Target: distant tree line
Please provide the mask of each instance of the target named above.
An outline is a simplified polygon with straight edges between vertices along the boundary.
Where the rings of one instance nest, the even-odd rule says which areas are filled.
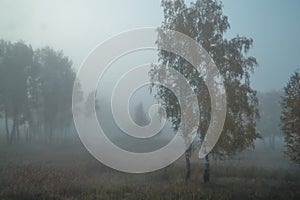
[[[43,138],[47,142],[51,143],[55,137],[62,138],[66,136],[72,123],[72,113],[71,108],[73,84],[76,76],[74,69],[72,67],[72,61],[60,51],[56,51],[49,47],[34,50],[31,46],[21,42],[11,42],[0,40],[0,120],[4,121],[6,138],[7,142],[12,143],[21,139],[22,137],[27,140],[31,140],[34,138]]]
[[[283,134],[280,128],[280,119],[282,108],[281,110],[280,100],[283,93],[281,90],[272,90],[274,91],[262,92],[258,92],[259,108],[260,118],[257,122],[257,129],[261,135],[262,137],[265,148],[269,148],[273,149],[273,150],[277,148],[276,143],[276,137],[281,138],[283,138]]]

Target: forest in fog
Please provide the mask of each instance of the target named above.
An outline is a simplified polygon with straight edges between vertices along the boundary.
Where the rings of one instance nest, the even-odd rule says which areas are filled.
[[[161,122],[166,119],[164,126],[156,135],[146,138],[142,132],[136,139],[124,130],[116,119],[114,105],[121,107],[126,99],[120,98],[114,102],[110,93],[115,91],[113,80],[122,78],[126,63],[116,64],[113,69],[102,76],[108,80],[105,84],[98,79],[97,88],[92,91],[86,90],[87,84],[78,75],[83,70],[78,63],[78,57],[74,58],[65,49],[55,48],[44,42],[40,45],[22,38],[15,40],[1,35],[4,26],[0,26],[0,199],[196,199],[300,199],[300,66],[280,66],[281,74],[289,67],[293,70],[283,81],[282,85],[273,89],[261,89],[255,86],[254,79],[260,68],[264,69],[264,62],[259,60],[265,55],[265,51],[256,51],[255,40],[247,31],[233,35],[228,33],[232,27],[236,26],[224,10],[229,1],[201,0],[190,1],[178,0],[162,0],[157,6],[162,14],[156,32],[155,44],[157,48],[155,54],[156,63],[152,62],[147,73],[150,84],[137,87],[138,98],[128,100],[128,110],[132,120],[122,120],[134,123],[139,131],[144,130],[154,121]],[[169,160],[157,154],[157,160],[145,159],[141,164],[131,157],[127,159],[123,156],[115,157],[114,149],[105,148],[106,152],[92,149],[104,145],[105,139],[131,155],[144,155],[154,153],[172,143],[174,137],[180,137],[185,149],[179,158],[163,167],[156,167]],[[118,45],[106,51],[99,51],[109,54],[135,42],[127,40],[119,42],[119,34],[98,46],[82,61],[81,67],[91,63],[88,59],[103,46],[108,45],[110,41],[117,37]],[[96,131],[89,123],[95,117],[106,136],[99,141],[90,137],[91,143],[83,137]],[[204,49],[198,52],[186,41],[173,40],[177,32],[190,38]],[[198,70],[193,61],[198,64],[215,65],[221,78],[209,66],[203,73]],[[153,120],[150,107],[153,102],[161,106],[157,113],[157,119]],[[130,168],[114,167],[116,157],[125,160]],[[216,128],[218,124],[223,125],[219,135],[209,132],[211,126]],[[172,70],[180,74],[190,86],[188,90]],[[288,65],[293,62],[286,58],[286,51],[279,59]],[[278,81],[269,74],[263,74],[265,80]],[[166,46],[171,49],[178,49],[181,55],[166,50]],[[111,158],[110,162],[102,162],[97,153],[106,159]],[[225,119],[220,121],[216,113],[221,115],[223,110]],[[193,98],[197,100],[196,105],[191,100],[190,90],[194,94]],[[130,39],[145,42],[135,35]],[[79,115],[87,121],[76,121]],[[178,149],[169,149],[170,156]],[[123,87],[131,87],[129,80]],[[269,56],[273,58],[274,51],[270,50]],[[215,141],[210,143],[209,133]],[[100,20],[96,19],[98,25],[102,26]],[[0,3],[0,7],[10,3]],[[134,60],[139,60],[141,56],[136,56]],[[148,165],[145,170],[139,168]],[[221,108],[224,101],[226,108]],[[109,24],[102,27],[114,26]],[[176,89],[171,90],[167,85]],[[195,135],[193,140],[190,133]]]

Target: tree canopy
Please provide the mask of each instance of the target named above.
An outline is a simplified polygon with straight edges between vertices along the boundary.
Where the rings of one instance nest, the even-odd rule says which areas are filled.
[[[4,41],[0,41],[0,112],[5,118],[7,141],[12,142],[20,139],[20,134],[19,127],[24,124],[27,129],[26,136],[27,139],[45,133],[46,138],[51,141],[54,132],[61,133],[65,133],[67,128],[70,127],[72,117],[71,108],[73,86],[75,79],[75,73],[72,67],[72,63],[69,58],[65,57],[62,52],[56,51],[49,47],[33,50],[31,46],[20,41],[13,43]]]
[[[287,84],[284,88],[284,94],[281,101],[282,111],[281,117],[282,129],[284,133],[287,150],[286,148],[286,154],[294,161],[300,165],[300,76],[299,71],[296,71],[290,78]]]
[[[214,149],[215,153],[227,154],[231,155],[248,147],[253,147],[255,139],[260,137],[256,130],[256,119],[259,118],[258,107],[258,102],[255,90],[251,88],[250,81],[250,76],[257,64],[256,58],[247,55],[254,41],[250,38],[238,36],[231,39],[224,38],[224,34],[230,27],[227,16],[223,15],[222,5],[219,1],[209,0],[199,0],[187,6],[183,0],[163,0],[161,4],[164,12],[164,16],[161,28],[182,32],[201,44],[213,59],[223,77],[227,95],[227,114],[223,131],[219,140]],[[160,69],[165,68],[172,68],[178,71],[188,79],[198,97],[199,107],[201,115],[200,120],[199,135],[203,139],[210,121],[210,99],[207,88],[203,80],[193,66],[184,59],[172,53],[161,50],[159,53],[159,59],[161,64],[152,68],[150,75],[154,77],[160,76]],[[167,112],[167,116],[173,124],[174,129],[177,129],[180,123],[180,110],[178,102],[172,92],[165,88],[158,86],[154,86],[158,91],[157,98],[165,108]],[[157,43],[160,44],[161,40],[167,39],[159,34]]]

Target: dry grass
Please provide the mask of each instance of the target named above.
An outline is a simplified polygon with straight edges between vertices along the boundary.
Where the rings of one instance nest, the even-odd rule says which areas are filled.
[[[198,164],[193,164],[192,179],[188,182],[184,182],[184,168],[180,161],[166,168],[156,172],[145,174],[128,174],[115,171],[104,166],[92,158],[79,144],[46,146],[40,145],[30,145],[26,144],[17,146],[15,145],[10,146],[1,144],[0,157],[1,161],[0,166],[0,199],[73,199],[191,199],[216,199],[220,200],[233,199],[300,199],[300,176],[298,171],[280,170],[274,170],[270,171],[251,167],[242,167],[212,163],[211,175],[211,182],[207,184],[202,183],[202,165]]]

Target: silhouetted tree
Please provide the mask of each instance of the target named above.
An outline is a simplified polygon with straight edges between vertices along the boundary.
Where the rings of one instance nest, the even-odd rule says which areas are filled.
[[[191,3],[189,7],[185,4],[183,0],[162,0],[162,5],[164,13],[164,17],[161,28],[171,29],[184,33],[200,43],[213,59],[224,79],[227,95],[227,116],[222,134],[213,152],[219,154],[232,155],[248,147],[253,147],[255,139],[260,137],[255,128],[256,124],[256,120],[259,116],[257,107],[258,101],[256,95],[256,91],[250,87],[250,76],[257,64],[255,57],[248,57],[247,54],[252,45],[252,39],[238,36],[229,40],[224,38],[224,34],[230,26],[227,17],[223,15],[222,5],[219,1],[209,0],[198,0],[194,3]],[[178,71],[186,77],[198,96],[199,108],[201,114],[199,132],[199,137],[203,140],[210,121],[210,99],[208,90],[203,80],[192,66],[192,65],[182,58],[172,53],[161,50],[159,54],[161,65],[154,66],[150,74],[152,77],[159,76],[162,67],[172,68]],[[167,116],[171,121],[175,130],[178,129],[180,122],[180,111],[179,104],[174,95],[167,89],[163,87],[157,87],[158,92],[157,97],[167,111]],[[187,164],[186,179],[189,179],[191,170],[190,157],[193,148],[188,148],[185,155]],[[209,181],[209,159],[207,154],[204,175],[205,182]],[[159,45],[163,40],[169,40],[166,36],[159,32],[157,44]]]
[[[97,92],[96,91],[94,92],[90,92],[87,97],[85,103],[85,108],[84,112],[87,117],[90,117],[94,112],[95,111],[99,112],[99,105],[97,97],[96,99],[97,95]],[[94,103],[95,107],[91,106],[93,105],[93,98],[95,101]]]
[[[39,81],[39,86],[42,118],[43,120],[45,134],[46,134],[50,143],[52,142],[54,132],[64,133],[66,128],[69,127],[72,120],[71,105],[72,107],[72,98],[73,84],[75,80],[75,73],[71,67],[72,63],[68,58],[64,56],[62,52],[58,52],[48,47],[44,48],[36,51],[36,60],[40,68]]]
[[[135,107],[134,114],[134,120],[137,125],[142,126],[146,126],[148,124],[148,120],[147,115],[145,111],[142,103],[140,103]]]
[[[2,40],[0,40],[0,120],[3,116],[4,106],[4,89],[3,85],[4,87],[3,79],[4,73],[3,68],[3,64],[2,62],[4,54],[4,46],[5,42]]]
[[[283,93],[282,91],[270,91],[268,92],[259,92],[257,96],[259,101],[259,106],[260,118],[257,122],[257,129],[261,134],[264,144],[267,141],[272,149],[275,149],[275,137],[278,136],[282,136],[282,132],[280,129],[280,123],[281,109],[280,100]]]
[[[55,131],[61,135],[65,135],[68,131],[66,130],[72,125],[72,114],[71,110],[72,102],[72,94],[75,77],[75,73],[72,68],[72,62],[60,52],[55,51],[48,47],[34,51],[31,46],[21,42],[12,43],[1,40],[0,43],[0,117],[4,115],[5,121],[5,128],[8,143],[20,139],[20,132],[19,127],[24,124],[25,129],[27,126],[27,131],[25,135],[28,140],[34,135],[39,134],[44,132],[50,142]],[[75,104],[82,99],[82,94],[79,82],[76,82],[74,89],[76,96]]]
[[[282,129],[284,133],[287,150],[286,148],[286,154],[294,161],[300,165],[300,76],[299,71],[296,71],[290,78],[289,82],[287,84],[284,88],[284,95],[281,102],[282,110],[281,120],[282,124]]]
[[[22,42],[13,43],[7,42],[1,42],[1,50],[2,54],[1,63],[1,72],[2,76],[1,79],[2,101],[4,109],[6,132],[8,141],[12,142],[20,138],[19,126],[25,122],[28,116],[27,107],[28,109],[28,95],[27,90],[28,84],[29,70],[33,63],[33,51],[31,47],[27,45]],[[12,127],[9,131],[9,125],[8,120],[10,117],[12,120]]]

